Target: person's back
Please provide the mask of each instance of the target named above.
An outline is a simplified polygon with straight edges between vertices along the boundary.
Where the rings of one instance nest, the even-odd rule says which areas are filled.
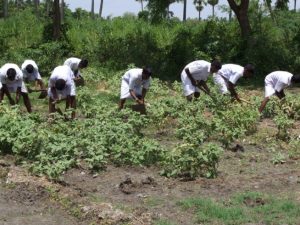
[[[279,82],[286,85],[290,85],[291,83],[291,79],[293,75],[292,73],[285,71],[275,71],[269,74],[265,77],[265,82],[274,86],[275,87],[278,82]]]

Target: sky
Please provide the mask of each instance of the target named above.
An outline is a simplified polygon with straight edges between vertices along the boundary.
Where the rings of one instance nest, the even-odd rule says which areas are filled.
[[[138,14],[139,11],[141,11],[141,4],[135,0],[104,0],[103,9],[103,17],[112,16],[110,17],[121,16],[125,13],[129,13]],[[91,0],[65,0],[66,4],[68,4],[70,9],[73,10],[76,8],[82,8],[89,11],[91,10]],[[195,8],[193,4],[193,0],[187,0],[187,18],[198,18],[198,13]],[[170,10],[174,12],[174,16],[182,18],[183,12],[183,3],[174,3],[170,6]],[[210,5],[206,5],[201,13],[201,18],[206,18],[212,14],[212,8]],[[227,15],[220,10],[217,5],[215,8],[215,15],[219,17],[226,17]],[[95,11],[97,14],[99,10],[100,0],[95,0]],[[219,0],[219,5],[228,5],[227,0]],[[292,8],[294,0],[290,0],[290,8]],[[297,6],[298,10],[299,8],[300,2]],[[143,4],[146,5],[146,3]]]

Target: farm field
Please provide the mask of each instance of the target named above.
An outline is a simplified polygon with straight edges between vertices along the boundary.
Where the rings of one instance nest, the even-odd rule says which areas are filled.
[[[126,102],[126,109],[119,112],[117,106],[119,95],[120,78],[125,71],[114,72],[101,69],[90,68],[83,72],[86,78],[87,86],[78,88],[78,98],[77,121],[66,121],[63,117],[56,115],[54,120],[47,117],[47,100],[37,100],[36,94],[32,96],[36,113],[27,116],[22,105],[18,108],[11,108],[5,102],[0,109],[1,136],[0,143],[2,151],[0,163],[1,184],[0,189],[0,224],[42,224],[80,224],[155,224],[159,225],[194,224],[300,224],[300,175],[299,126],[300,106],[297,87],[287,91],[288,95],[284,103],[272,98],[262,116],[257,112],[263,93],[263,89],[247,85],[241,86],[237,91],[253,105],[233,102],[226,95],[220,97],[210,81],[214,98],[202,95],[199,100],[189,103],[183,98],[180,83],[163,82],[154,78],[146,99],[148,106],[146,116],[131,111],[132,102]]]

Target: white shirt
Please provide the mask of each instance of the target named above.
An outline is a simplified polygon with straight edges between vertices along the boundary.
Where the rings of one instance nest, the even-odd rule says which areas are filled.
[[[265,77],[265,84],[267,85],[271,85],[275,90],[275,91],[279,92],[283,90],[285,88],[291,85],[291,79],[293,75],[293,74],[290,73],[285,71],[276,71],[269,74]]]
[[[25,60],[21,67],[23,74],[24,79],[30,81],[41,80],[41,76],[38,70],[38,67],[36,63],[32,60]],[[32,73],[28,73],[26,69],[27,65],[32,65],[34,69]]]
[[[244,68],[242,66],[233,64],[224,64],[221,69],[216,73],[221,76],[228,82],[228,81],[232,83],[232,84],[236,84],[237,80],[242,77],[244,72]]]
[[[68,66],[64,65],[65,66],[59,66],[54,69],[49,79],[49,88],[55,87],[55,83],[58,79],[62,79],[66,81],[66,88],[69,88],[73,85],[71,84],[75,81],[72,80],[73,74],[72,70]]]
[[[185,73],[185,69],[189,69],[189,71],[194,79],[199,81],[201,80],[206,81],[210,73],[210,69],[211,65],[209,62],[202,60],[196,60],[198,61],[194,61],[185,66],[184,71]]]
[[[66,65],[70,67],[73,72],[77,71],[79,69],[78,66],[81,60],[81,59],[73,57],[72,58],[68,58],[64,63],[64,65]]]
[[[0,82],[3,84],[12,85],[14,84],[18,86],[18,87],[22,87],[23,77],[22,71],[21,70],[18,66],[18,65],[10,63],[8,63],[4,65],[0,68]],[[16,75],[15,80],[12,81],[7,78],[7,70],[11,68],[12,68],[16,70]]]
[[[148,89],[150,85],[150,78],[146,80],[143,80],[142,77],[142,73],[143,69],[135,68],[137,69],[131,69],[124,74],[122,78],[129,86],[129,90],[132,90],[140,88],[142,86],[144,87],[142,88]]]

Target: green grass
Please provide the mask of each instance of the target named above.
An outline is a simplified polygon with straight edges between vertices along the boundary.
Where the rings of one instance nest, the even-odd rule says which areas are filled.
[[[194,210],[196,223],[207,224],[222,224],[229,225],[249,223],[260,223],[274,225],[287,224],[294,225],[300,222],[300,204],[288,199],[281,199],[259,193],[248,192],[248,193],[238,194],[232,197],[229,201],[223,202],[216,201],[206,198],[188,199],[180,202],[179,205],[185,209],[190,209]]]

